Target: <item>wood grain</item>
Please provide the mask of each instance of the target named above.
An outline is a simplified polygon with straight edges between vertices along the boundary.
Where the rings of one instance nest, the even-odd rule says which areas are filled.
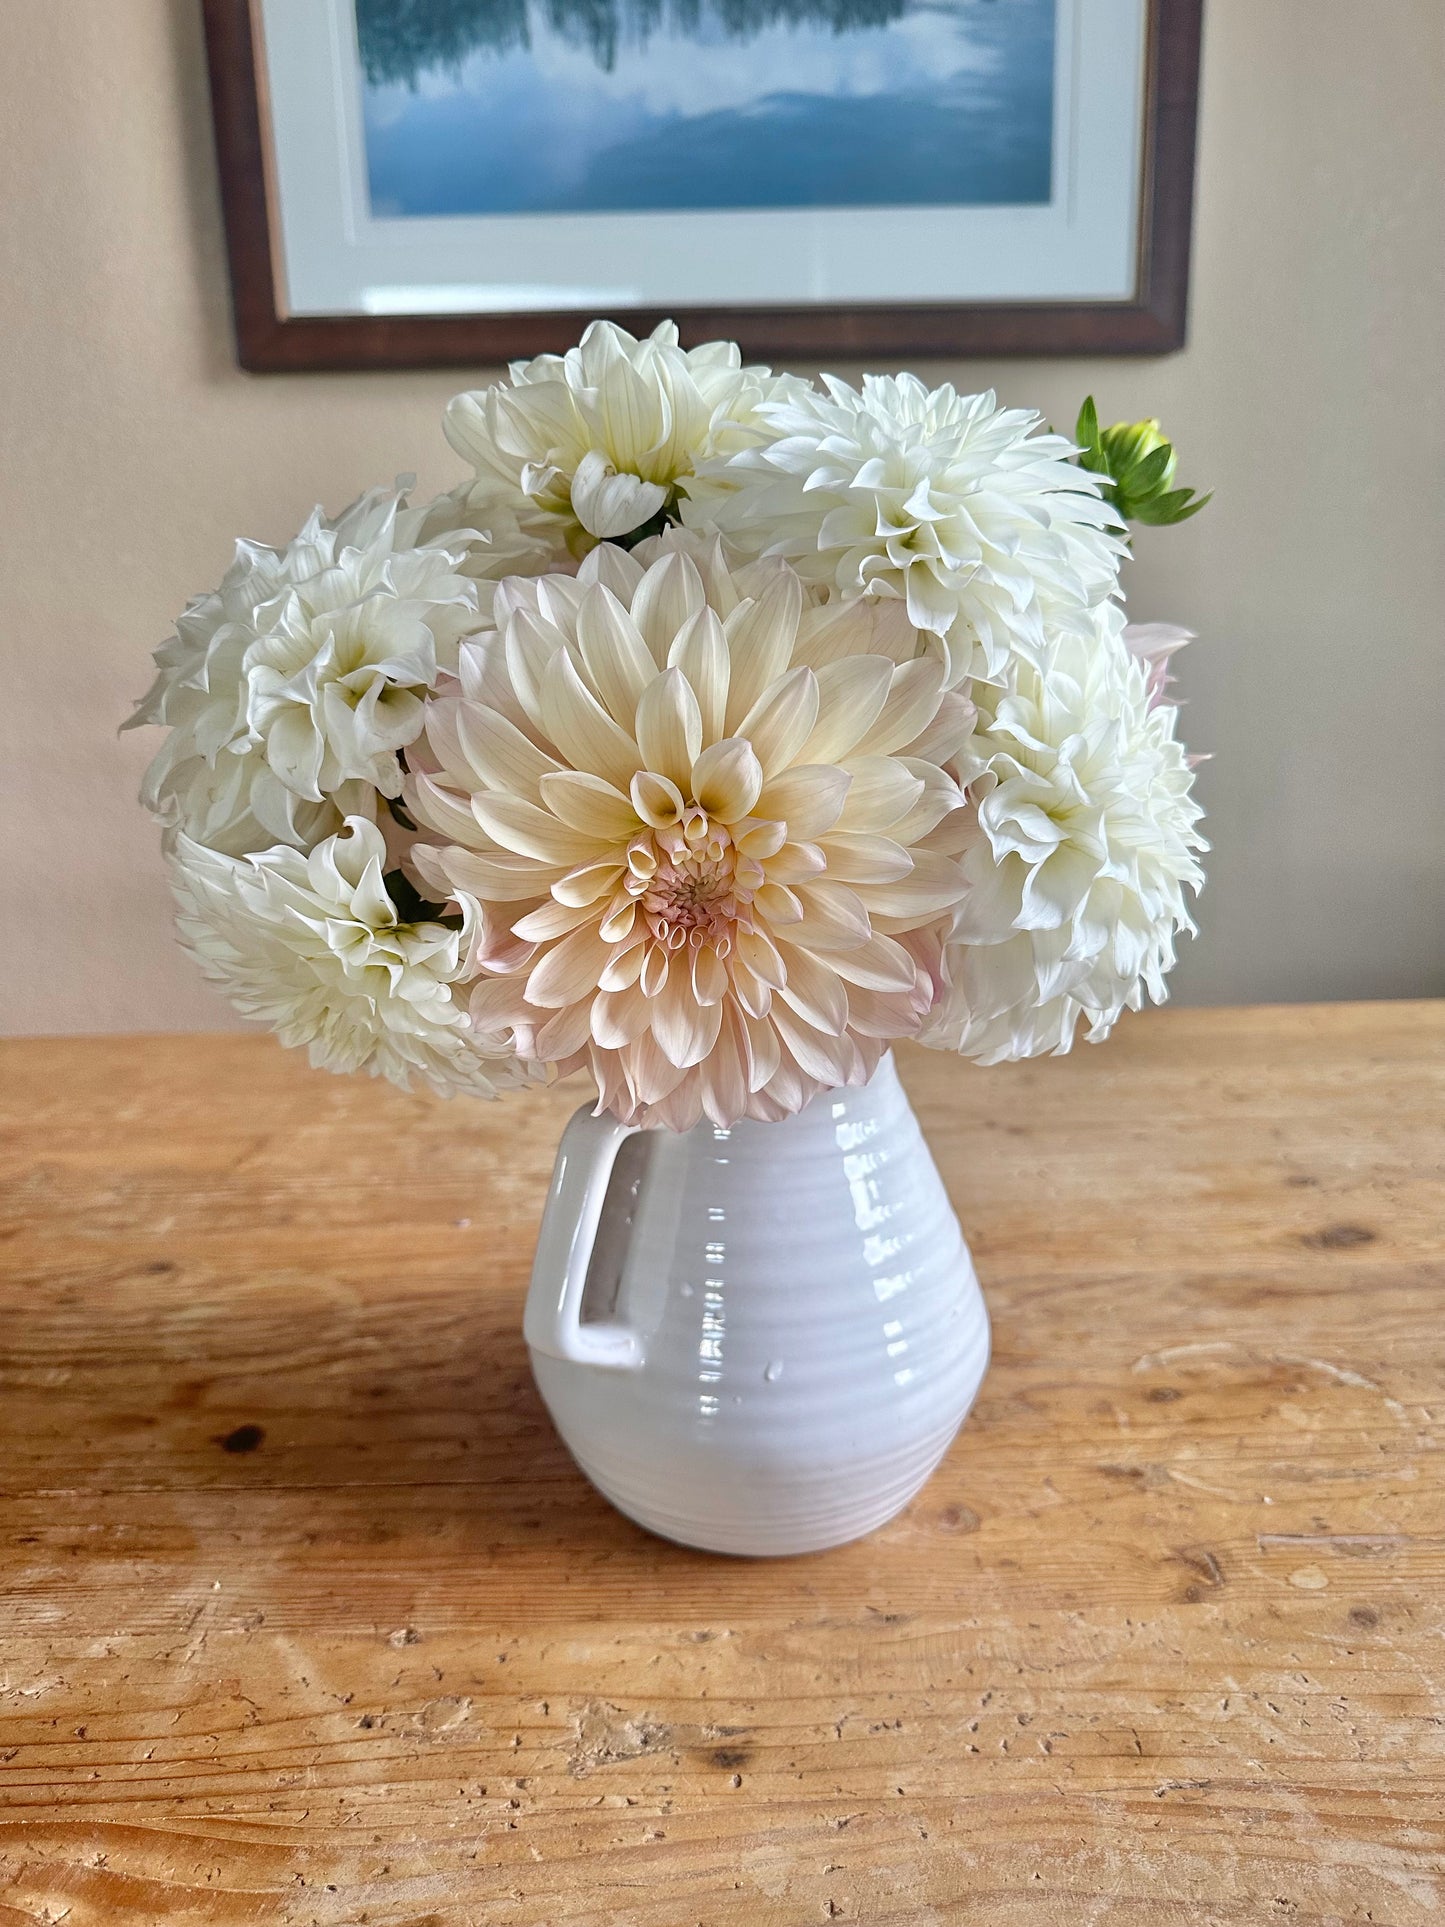
[[[519,1332],[521,1298],[553,1147],[575,1091],[453,1107],[316,1074],[262,1038],[17,1040],[0,1050],[0,1926],[787,1927],[838,1920],[930,1927],[1204,1927],[1270,1922],[1421,1927],[1445,1918],[1445,1319],[1445,1005],[1148,1014],[1103,1050],[989,1073],[915,1052],[902,1067],[974,1247],[995,1323],[996,1359],[978,1407],[945,1466],[908,1514],[866,1544],[795,1562],[730,1562],[667,1547],[610,1512],[572,1468],[531,1388]]]

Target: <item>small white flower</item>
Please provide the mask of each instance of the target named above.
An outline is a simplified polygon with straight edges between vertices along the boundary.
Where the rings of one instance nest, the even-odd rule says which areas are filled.
[[[843,596],[901,598],[913,625],[946,643],[952,684],[970,675],[998,680],[1013,648],[1041,649],[1046,629],[1089,631],[1093,609],[1115,593],[1122,546],[1115,517],[1093,478],[1067,460],[1072,446],[1058,435],[1036,433],[1038,415],[999,408],[992,393],[962,396],[949,385],[930,392],[915,376],[865,377],[861,390],[827,375],[824,393],[799,385],[754,407],[749,442],[702,464],[698,478],[686,485],[685,520],[712,524],[745,553],[785,556],[807,580],[828,584]]]
[[[579,345],[562,357],[547,355],[511,365],[508,383],[457,395],[448,407],[444,428],[451,444],[477,471],[471,499],[484,519],[495,509],[516,514],[524,534],[580,558],[599,540],[626,537],[656,518],[699,464],[737,444],[741,424],[762,400],[805,385],[762,368],[743,366],[736,345],[719,341],[684,351],[674,324],[665,321],[641,342],[609,321],[590,324]]]
[[[405,1087],[416,1077],[442,1093],[490,1097],[525,1074],[501,1036],[478,1031],[453,991],[470,933],[442,922],[402,922],[384,881],[385,843],[375,824],[355,816],[307,855],[285,846],[237,858],[204,848],[181,833],[168,859],[182,943],[243,1016],[270,1025],[287,1046],[307,1046],[312,1065],[343,1073],[363,1069]]]
[[[436,504],[411,509],[399,492],[376,488],[331,522],[318,509],[283,551],[243,541],[219,590],[192,603],[155,659],[160,673],[130,724],[158,722],[172,730],[148,772],[142,799],[170,830],[234,855],[282,842],[305,848],[335,829],[346,812],[372,813],[376,794],[399,796],[403,777],[397,755],[421,730],[423,701],[441,669],[455,668],[458,640],[480,624],[478,588],[461,567],[486,538],[469,529],[426,530],[428,521],[446,523]]]
[[[1193,773],[1174,734],[1177,710],[1150,703],[1145,670],[1123,642],[1121,613],[1111,604],[1101,612],[1091,642],[1070,633],[1055,640],[1044,664],[1015,656],[1006,690],[976,686],[980,722],[971,747],[988,765],[969,787],[978,814],[963,854],[964,889],[941,956],[942,996],[923,1041],[962,1052],[985,1063],[1069,1049],[1078,1017],[1087,1017],[1091,1042],[1105,1038],[1123,1009],[1164,1000],[1178,932],[1194,930],[1183,898],[1186,884],[1197,891],[1204,879],[1194,853],[1207,848],[1196,827],[1202,813],[1192,794]]]

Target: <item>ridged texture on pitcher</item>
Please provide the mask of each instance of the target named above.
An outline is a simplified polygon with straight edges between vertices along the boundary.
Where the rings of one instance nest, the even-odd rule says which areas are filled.
[[[623,1145],[602,1217],[582,1312],[634,1334],[629,1364],[584,1363],[540,1348],[529,1316],[535,1374],[556,1424],[584,1472],[622,1511],[654,1531],[687,1544],[738,1554],[792,1554],[846,1542],[880,1525],[912,1499],[944,1454],[975,1396],[988,1360],[988,1318],[960,1229],[889,1057],[866,1088],[827,1093],[787,1122],[644,1135]],[[538,1275],[533,1294],[555,1294],[556,1280]]]

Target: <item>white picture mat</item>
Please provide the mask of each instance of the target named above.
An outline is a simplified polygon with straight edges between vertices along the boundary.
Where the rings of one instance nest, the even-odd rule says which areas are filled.
[[[440,314],[542,310],[1127,300],[1136,294],[1147,0],[1057,0],[1052,201],[1047,206],[810,209],[373,218],[369,207],[359,59],[353,0],[261,0],[285,312],[291,315]]]

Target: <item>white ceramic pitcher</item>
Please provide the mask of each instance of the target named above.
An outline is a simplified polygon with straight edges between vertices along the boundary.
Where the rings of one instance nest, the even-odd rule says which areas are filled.
[[[641,1132],[580,1110],[562,1139],[539,1240],[524,1324],[535,1376],[556,1425],[584,1473],[620,1510],[654,1532],[689,1545],[735,1554],[784,1555],[835,1546],[875,1529],[911,1500],[943,1456],[975,1397],[988,1362],[989,1323],[967,1247],[889,1054],[867,1086],[824,1093],[786,1122]]]

